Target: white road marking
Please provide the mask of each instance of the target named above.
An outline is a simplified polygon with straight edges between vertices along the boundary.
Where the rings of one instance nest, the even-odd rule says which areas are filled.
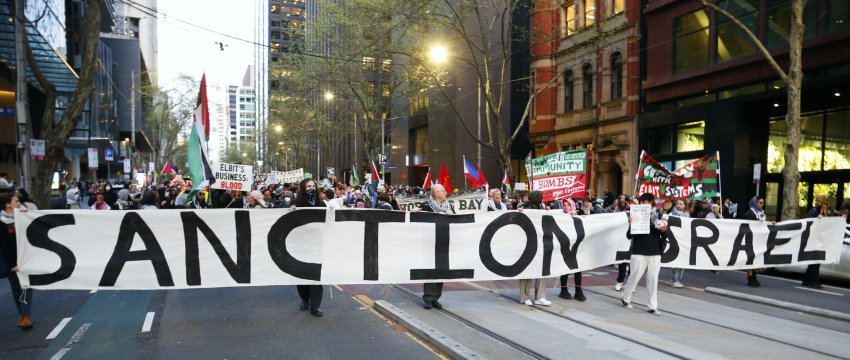
[[[90,294],[93,294],[97,292],[97,289],[94,289],[90,291]]]
[[[799,286],[795,286],[795,288],[810,291],[827,294],[838,296],[844,296],[844,294],[827,291],[816,289],[805,287]]]
[[[92,323],[84,323],[72,336],[66,345],[50,358],[50,360],[59,360],[70,350],[72,345],[78,342],[90,327]]]
[[[148,312],[146,315],[141,332],[150,332],[155,314],[155,312]]]
[[[68,317],[61,320],[59,324],[47,335],[46,340],[55,339],[58,335],[70,321],[72,318]]]
[[[72,318],[68,317],[61,320],[51,332],[47,335],[46,340],[50,340],[56,338],[58,335],[70,321]]]

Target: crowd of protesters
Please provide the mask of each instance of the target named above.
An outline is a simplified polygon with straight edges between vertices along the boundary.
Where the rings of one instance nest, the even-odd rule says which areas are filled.
[[[383,184],[349,185],[323,180],[305,179],[297,183],[266,184],[260,179],[247,192],[210,189],[194,189],[191,180],[178,178],[160,184],[144,185],[129,181],[73,181],[61,184],[48,209],[138,210],[228,208],[272,209],[276,208],[293,209],[306,207],[349,208],[371,208],[385,210],[401,210],[396,197],[417,196],[424,200],[413,211],[427,211],[446,214],[457,213],[447,198],[451,191],[437,184],[427,189],[408,186],[396,187]],[[666,219],[670,216],[713,219],[743,219],[766,221],[764,197],[753,197],[746,208],[742,209],[730,199],[696,200],[658,201],[649,193],[636,198],[623,195],[616,196],[607,188],[603,195],[543,202],[543,192],[516,191],[509,194],[497,188],[488,192],[487,211],[532,210],[558,211],[574,216],[628,212],[631,206],[639,203],[654,205],[651,234],[633,235],[627,232],[627,237],[632,240],[630,263],[619,263],[615,290],[624,291],[621,300],[624,307],[631,308],[631,294],[645,273],[649,302],[649,312],[658,315],[657,288],[660,259],[665,247]],[[0,274],[16,271],[16,253],[14,237],[14,209],[25,211],[38,209],[24,189],[15,189],[5,176],[0,176],[0,223],[4,228],[0,233],[0,250],[3,262]],[[545,279],[520,279],[520,304],[548,306],[552,303],[545,298]],[[21,288],[16,276],[8,276],[16,306],[21,316],[18,327],[31,330],[30,309],[33,291]],[[324,316],[320,308],[323,294],[322,287],[317,285],[300,285],[296,287],[302,301],[300,307],[317,317]],[[582,273],[573,273],[574,293],[570,293],[568,285],[569,273],[560,277],[560,299],[587,301],[582,288]],[[423,300],[426,309],[441,308],[442,283],[429,283],[424,286]],[[833,216],[825,197],[818,197],[815,207],[810,210],[807,217]],[[809,266],[803,285],[819,288],[818,265]],[[671,286],[682,287],[684,269],[672,269]],[[758,287],[757,270],[747,270],[747,285]],[[841,212],[846,219],[848,200]]]

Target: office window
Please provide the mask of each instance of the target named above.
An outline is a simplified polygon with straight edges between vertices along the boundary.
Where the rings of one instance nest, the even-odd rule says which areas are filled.
[[[623,84],[623,57],[621,53],[615,52],[611,57],[611,100],[616,100],[622,98]]]
[[[704,8],[684,15],[675,19],[673,28],[674,46],[674,57],[673,61],[674,73],[681,73],[706,67],[708,63],[709,29],[709,20],[708,13]]]
[[[374,70],[375,60],[373,57],[363,57],[362,61],[363,63],[363,70]]]
[[[831,33],[836,32],[841,32],[850,30],[850,3],[846,0],[829,0],[827,3],[828,8],[827,13],[827,31]]]
[[[746,33],[735,24],[723,15],[718,13],[717,18],[718,23],[717,28],[716,42],[717,50],[717,62],[723,62],[750,55],[755,54],[756,46]],[[728,11],[740,20],[754,34],[758,35],[758,14],[759,0],[727,0],[718,3],[718,6]]]
[[[791,19],[791,13],[790,0],[767,0],[766,7],[766,12],[767,30],[765,44],[768,49],[775,49],[788,47],[788,37],[790,33]],[[808,1],[804,10],[804,23],[806,26],[806,31],[804,35],[804,39],[810,39],[816,36],[818,12],[818,1]]]
[[[575,31],[577,27],[576,24],[576,5],[574,1],[567,1],[563,8],[565,22],[563,28],[564,26],[564,35],[567,36],[572,35]]]
[[[610,13],[611,15],[618,14],[624,12],[625,6],[625,0],[610,0],[609,7]]]
[[[678,125],[677,130],[677,136],[676,151],[680,152],[697,151],[704,150],[704,145],[705,121],[702,120]]]
[[[585,64],[582,70],[582,74],[583,98],[583,107],[586,108],[593,106],[593,81],[594,75],[592,66],[589,64]]]
[[[574,110],[574,104],[575,100],[574,95],[574,78],[573,73],[570,69],[564,72],[564,111],[567,112]]]
[[[277,5],[271,5],[271,13],[275,14],[279,14],[280,12],[280,7]]]
[[[584,21],[583,26],[587,27],[588,26],[592,26],[595,22],[595,0],[584,0],[583,9]]]
[[[386,59],[382,61],[382,70],[386,72],[392,71],[391,70],[392,64],[392,60],[390,59]]]

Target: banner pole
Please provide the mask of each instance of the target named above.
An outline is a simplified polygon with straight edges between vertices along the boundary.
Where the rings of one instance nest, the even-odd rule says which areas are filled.
[[[632,198],[636,196],[638,191],[638,186],[640,169],[640,165],[642,161],[645,150],[642,150],[640,155],[639,158],[638,164],[636,168],[635,175],[635,184],[633,188],[633,194]]]
[[[719,205],[721,205],[721,207],[723,203],[722,192],[722,185],[721,176],[720,163],[721,165],[719,150],[716,151],[717,163],[717,168],[716,170],[718,186],[718,191]]]

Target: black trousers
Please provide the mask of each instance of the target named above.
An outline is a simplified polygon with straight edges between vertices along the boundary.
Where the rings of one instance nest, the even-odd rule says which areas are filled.
[[[803,285],[815,285],[820,284],[819,274],[820,264],[810,264],[807,268],[805,275],[803,279]]]
[[[619,264],[618,265],[618,273],[617,280],[615,280],[619,283],[623,283],[629,274],[629,263],[621,263]]]
[[[309,303],[311,309],[319,309],[321,305],[323,294],[323,287],[320,285],[297,285],[297,290],[300,297],[303,302]]]
[[[443,283],[425,283],[423,287],[423,299],[427,304],[434,301],[438,301],[441,296],[443,287]]]
[[[574,284],[576,288],[577,291],[581,289],[582,287],[582,274],[581,272],[577,272],[573,274],[574,276]],[[565,274],[560,277],[560,282],[561,288],[567,288],[567,283],[569,276],[569,274]]]

